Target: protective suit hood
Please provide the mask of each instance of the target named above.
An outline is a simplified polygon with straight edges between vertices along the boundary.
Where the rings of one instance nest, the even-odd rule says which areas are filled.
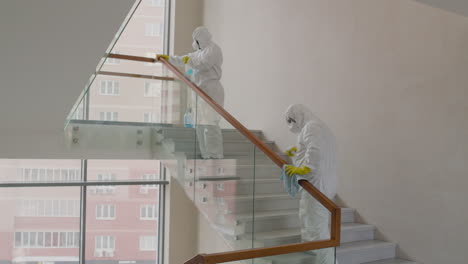
[[[202,49],[206,48],[210,44],[212,40],[212,36],[211,34],[206,27],[199,27],[195,29],[192,35],[194,42],[194,46],[197,40],[198,41],[200,49]]]
[[[296,134],[301,132],[301,131],[307,123],[315,119],[318,120],[318,119],[308,108],[301,104],[294,104],[290,106],[289,106],[285,114],[286,121],[291,132],[295,133]]]

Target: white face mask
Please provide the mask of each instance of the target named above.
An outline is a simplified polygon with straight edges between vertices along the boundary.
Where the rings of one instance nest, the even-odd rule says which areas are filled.
[[[302,130],[301,129],[297,123],[297,121],[290,117],[288,119],[287,117],[287,122],[289,130],[293,133],[297,134],[298,133]]]
[[[194,50],[195,51],[199,50],[199,48],[198,44],[196,40],[195,39],[192,43],[192,47]]]
[[[296,134],[301,132],[301,128],[295,123],[292,123],[288,125],[289,129],[292,133]]]

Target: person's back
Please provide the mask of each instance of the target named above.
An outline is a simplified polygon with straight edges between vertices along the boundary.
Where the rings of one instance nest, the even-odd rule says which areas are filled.
[[[210,42],[206,47],[188,55],[192,58],[187,65],[189,67],[194,69],[193,78],[194,83],[201,87],[205,85],[209,81],[215,80],[216,81],[220,81],[222,74],[222,68],[223,58],[221,49],[215,42]]]
[[[285,166],[285,173],[290,177],[295,177],[295,184],[298,185],[297,181],[304,179],[310,181],[314,186],[331,199],[336,195],[336,176],[335,139],[330,129],[318,118],[303,105],[297,104],[289,107],[286,112],[286,120],[291,132],[298,134],[296,146],[290,149],[286,153],[293,158],[293,165],[289,165]],[[303,241],[314,241],[323,240],[329,238],[329,232],[330,218],[328,210],[307,192],[301,189],[301,194],[299,215],[301,224],[301,237]],[[323,249],[316,252],[315,263],[325,264],[330,263],[334,260],[333,250],[327,249]]]

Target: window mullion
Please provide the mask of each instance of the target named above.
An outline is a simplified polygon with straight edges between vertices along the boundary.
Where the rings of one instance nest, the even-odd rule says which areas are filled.
[[[80,199],[80,231],[79,254],[79,262],[80,264],[84,264],[85,263],[86,232],[86,194],[87,190],[85,185],[83,185],[79,188],[81,188]],[[82,160],[81,163],[81,174],[82,182],[86,182],[87,180],[87,160]]]

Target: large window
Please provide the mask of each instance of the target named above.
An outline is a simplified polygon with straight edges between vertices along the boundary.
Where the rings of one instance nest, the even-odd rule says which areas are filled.
[[[174,82],[156,79],[140,78],[134,78],[138,76],[168,76],[167,72],[160,63],[149,62],[145,63],[113,58],[107,58],[100,69],[101,73],[108,72],[104,74],[98,74],[91,84],[87,99],[82,105],[84,111],[72,116],[76,119],[82,118],[87,120],[100,121],[137,122],[149,122],[153,123],[168,122],[180,122],[180,115],[172,114],[171,110],[181,103],[176,100],[179,87],[172,88],[167,96],[162,96],[161,91],[172,86],[178,86]],[[143,0],[123,29],[118,39],[114,44],[110,53],[155,58],[157,54],[169,54],[169,46],[167,27],[170,11],[167,5],[170,0]],[[129,73],[128,77],[111,75],[107,73]],[[169,114],[163,115],[163,109],[169,109]]]
[[[158,251],[161,242],[159,221],[162,208],[160,204],[164,202],[163,192],[166,182],[161,182],[161,171],[159,162],[152,160],[0,160],[0,206],[2,210],[0,240],[0,262],[11,263],[21,263],[26,259],[32,262],[53,262],[58,261],[68,264],[76,264],[84,257],[83,261],[91,263],[105,261],[139,263],[154,263],[161,255]],[[141,188],[151,191],[142,194]]]

